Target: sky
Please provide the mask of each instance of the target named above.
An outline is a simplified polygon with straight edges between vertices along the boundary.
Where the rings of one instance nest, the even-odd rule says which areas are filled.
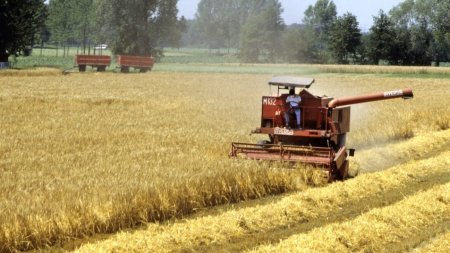
[[[337,7],[338,16],[342,15],[349,12],[356,16],[362,31],[368,31],[373,23],[373,16],[377,15],[380,9],[384,10],[387,13],[390,9],[403,1],[404,0],[333,0]],[[309,5],[314,5],[317,0],[280,0],[281,3],[284,10],[282,16],[286,24],[300,23],[303,18],[304,11],[306,10]],[[179,16],[184,16],[188,19],[192,19],[194,18],[199,0],[179,0],[178,4]]]

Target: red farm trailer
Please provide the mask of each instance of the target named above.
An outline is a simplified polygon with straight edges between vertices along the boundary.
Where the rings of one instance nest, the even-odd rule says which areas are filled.
[[[152,69],[153,66],[155,62],[155,59],[151,56],[140,56],[122,55],[118,55],[117,58],[117,63],[122,73],[128,73],[131,66],[135,69],[139,69],[141,73],[142,72],[146,72]]]
[[[109,56],[95,55],[76,55],[76,64],[78,67],[80,72],[85,72],[86,70],[86,66],[96,67],[98,72],[102,72],[106,70],[106,67],[110,65],[111,61],[111,57]]]

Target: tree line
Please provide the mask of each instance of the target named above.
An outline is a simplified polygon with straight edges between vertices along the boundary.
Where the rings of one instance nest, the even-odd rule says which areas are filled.
[[[429,65],[449,61],[450,37],[450,0],[405,0],[387,13],[380,10],[377,16],[373,17],[374,23],[367,33],[363,33],[360,28],[356,16],[350,13],[346,13],[341,16],[337,16],[337,8],[332,0],[317,0],[315,4],[308,7],[304,13],[304,17],[299,24],[286,25],[281,17],[283,10],[279,0],[201,0],[194,20],[188,20],[187,29],[183,36],[183,46],[207,47],[211,49],[226,48],[238,48],[240,60],[250,62],[330,63],[347,64],[376,64],[385,63],[395,65]]]
[[[114,54],[158,55],[162,52],[157,48],[164,46],[178,46],[185,22],[184,18],[178,19],[177,0],[132,0],[128,1],[116,0],[50,0],[48,6],[48,16],[46,25],[51,35],[49,41],[63,45],[70,44],[81,44],[84,53],[90,53],[90,44],[108,44]]]
[[[160,48],[164,46],[174,46],[178,47],[185,22],[184,18],[178,19],[177,0],[130,0],[126,1],[118,0],[32,0],[0,0],[0,57],[0,62],[6,62],[10,55],[26,54],[28,48],[34,45],[48,43],[64,48],[64,56],[69,45],[80,45],[82,53],[92,53],[91,46],[99,44],[107,44],[114,54],[150,55],[159,56],[161,52]]]
[[[161,55],[161,47],[206,47],[212,50],[226,48],[229,54],[232,49],[237,49],[239,58],[244,62],[334,63],[343,64],[378,64],[383,63],[395,65],[431,65],[449,61],[450,39],[450,0],[405,0],[387,13],[381,11],[373,18],[374,22],[368,32],[362,33],[355,15],[348,13],[338,16],[336,6],[332,0],[317,0],[315,4],[308,7],[304,13],[304,17],[298,24],[286,25],[281,16],[283,9],[279,0],[200,0],[194,20],[178,18],[177,0],[48,0],[0,0],[0,49],[0,62],[7,60],[9,55],[27,52],[28,47],[37,44],[50,43],[64,48],[69,45],[78,44],[83,53],[91,53],[91,45],[107,43],[114,54]]]

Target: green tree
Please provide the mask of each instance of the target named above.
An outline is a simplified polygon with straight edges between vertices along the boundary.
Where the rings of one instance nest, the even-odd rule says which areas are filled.
[[[434,38],[433,49],[433,57],[435,62],[438,67],[441,62],[449,61],[450,59],[450,4],[450,0],[432,0],[430,4],[431,14],[431,20],[433,27]]]
[[[101,20],[102,26],[101,30],[112,50],[116,54],[148,55],[152,54],[156,56],[160,56],[161,51],[156,48],[160,46],[167,40],[170,33],[169,31],[174,31],[173,26],[177,26],[176,18],[178,11],[176,7],[177,0],[167,0],[163,1],[155,0],[131,0],[125,2],[121,0],[101,0],[100,12],[103,16]]]
[[[39,43],[41,47],[41,53],[42,55],[42,50],[44,46],[44,43],[46,43],[50,40],[50,36],[51,34],[49,29],[45,22],[44,22],[40,29],[40,30],[37,34],[36,32],[35,40],[35,44]],[[48,17],[48,5],[44,5],[41,15],[46,18]]]
[[[431,65],[432,61],[433,61],[432,46],[434,42],[432,30],[430,29],[427,19],[423,18],[420,20],[410,28],[411,32],[411,52],[413,60],[412,59],[412,64],[417,65]]]
[[[337,19],[333,24],[330,29],[329,42],[329,48],[335,61],[339,64],[348,64],[351,56],[355,59],[357,49],[361,44],[361,32],[358,26],[357,20],[355,16],[349,13],[337,18]]]
[[[200,37],[204,44],[210,48],[218,48],[225,47],[229,49],[233,47],[239,47],[241,40],[240,36],[242,33],[242,29],[250,18],[260,15],[264,11],[273,4],[274,0],[201,0],[198,6],[195,23],[191,24],[195,26],[187,30],[191,33],[198,31],[197,37]]]
[[[317,53],[316,42],[314,38],[314,31],[308,26],[302,25],[298,25],[289,27],[285,32],[283,36],[283,51],[284,59],[291,63],[317,63]]]
[[[98,0],[80,0],[76,1],[68,0],[49,0],[49,17],[47,21],[48,26],[52,35],[52,41],[65,47],[70,43],[77,43],[82,45],[82,51],[85,53],[91,43],[96,40],[100,40],[98,35],[99,29],[96,25],[98,24],[97,19]],[[67,53],[64,49],[64,55]]]
[[[12,1],[4,0],[0,0],[0,62],[7,62],[10,55],[18,55],[24,51],[28,47],[34,45],[34,35],[40,31],[45,19],[44,0],[16,0]]]
[[[412,65],[413,61],[412,49],[411,40],[411,31],[407,27],[395,26],[394,25],[393,30],[395,36],[391,42],[389,48],[388,56],[386,58],[390,65]]]
[[[73,26],[74,30],[72,31],[77,38],[77,42],[81,42],[84,54],[85,53],[89,42],[93,40],[95,36],[96,26],[95,28],[96,20],[96,9],[97,5],[95,4],[94,0],[77,0],[72,3],[73,9],[71,15],[73,16],[72,21],[74,22]]]
[[[167,39],[161,44],[164,46],[168,46],[172,47],[179,48],[181,47],[182,39],[182,35],[188,28],[188,22],[184,16],[183,16],[178,20],[177,20],[175,26],[174,24],[172,32],[167,35]]]
[[[369,62],[373,64],[379,64],[380,60],[388,60],[393,47],[392,46],[393,41],[395,41],[396,37],[393,23],[387,15],[380,9],[379,15],[374,18],[374,23],[370,30],[368,41],[368,53]]]
[[[361,37],[361,44],[360,46],[356,48],[355,63],[360,64],[368,64],[370,63],[368,55],[369,49],[369,43],[370,37],[368,33],[363,33]]]
[[[225,47],[229,48],[237,45],[240,28],[241,16],[239,16],[239,11],[241,6],[242,0],[201,0],[198,5],[198,9],[196,15],[197,24],[202,38],[210,49]]]
[[[74,16],[74,9],[75,1],[67,0],[49,0],[49,15],[47,21],[47,26],[49,27],[51,34],[51,42],[55,43],[64,47],[63,55],[66,56],[66,51],[65,49],[70,40],[75,40],[76,36],[74,32],[76,26]]]
[[[409,30],[410,36],[410,52],[411,64],[420,65],[429,65],[433,60],[438,66],[440,62],[450,60],[450,12],[450,0],[405,0],[390,11],[391,18],[395,23],[397,29]]]
[[[316,50],[319,54],[317,56],[319,61],[326,61],[324,52],[328,49],[329,32],[333,24],[337,17],[337,10],[336,6],[332,0],[317,0],[315,5],[310,5],[304,13],[303,25],[304,24],[314,31],[314,35],[316,43]]]
[[[282,43],[282,32],[284,29],[284,23],[281,17],[282,10],[281,5],[277,0],[268,2],[263,11],[258,15],[250,17],[242,29],[240,38],[241,44],[240,42],[241,49],[240,56],[243,61],[250,62],[256,62],[260,61],[260,56],[263,56],[263,61],[272,62],[281,57],[279,45]]]
[[[155,45],[162,47],[167,46],[178,47],[181,39],[181,34],[186,28],[186,21],[184,17],[177,19],[177,15],[178,11],[177,6],[177,0],[173,0],[171,1],[159,1],[157,10],[159,15],[155,21],[150,27],[152,36],[158,37],[155,41]]]
[[[200,28],[196,19],[192,19],[194,20],[186,20],[186,29],[184,33],[182,33],[182,44],[183,46],[194,47],[202,47],[206,46],[203,39],[200,35],[201,33]]]

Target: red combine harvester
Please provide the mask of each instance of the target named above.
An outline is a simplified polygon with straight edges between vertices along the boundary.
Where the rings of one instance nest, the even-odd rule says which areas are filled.
[[[109,56],[95,55],[76,55],[76,66],[77,64],[80,72],[85,72],[86,70],[86,66],[96,67],[98,72],[102,72],[106,70],[106,67],[110,65],[111,61],[111,57]]]
[[[122,55],[118,55],[117,58],[117,62],[120,68],[122,73],[127,73],[129,72],[129,68],[132,67],[139,70],[144,73],[148,71],[149,70],[151,70],[155,62],[155,59],[151,56],[138,56]]]
[[[397,98],[413,98],[413,93],[410,88],[372,94],[335,99],[328,97],[315,96],[306,90],[314,83],[314,79],[310,78],[290,77],[274,77],[268,84],[278,88],[278,96],[266,96],[262,97],[261,127],[253,130],[251,134],[267,134],[270,140],[256,144],[242,143],[232,143],[231,157],[243,156],[250,159],[263,160],[277,160],[310,164],[324,168],[330,181],[337,180],[342,180],[348,177],[349,162],[346,157],[354,155],[354,149],[346,149],[346,135],[350,129],[350,107],[342,107],[346,105]],[[295,115],[290,115],[286,100],[288,94],[280,94],[282,90],[289,90],[297,89],[301,98],[299,106],[301,112],[300,126],[296,128],[292,125],[286,125],[285,112],[291,118],[288,122],[295,122]]]

